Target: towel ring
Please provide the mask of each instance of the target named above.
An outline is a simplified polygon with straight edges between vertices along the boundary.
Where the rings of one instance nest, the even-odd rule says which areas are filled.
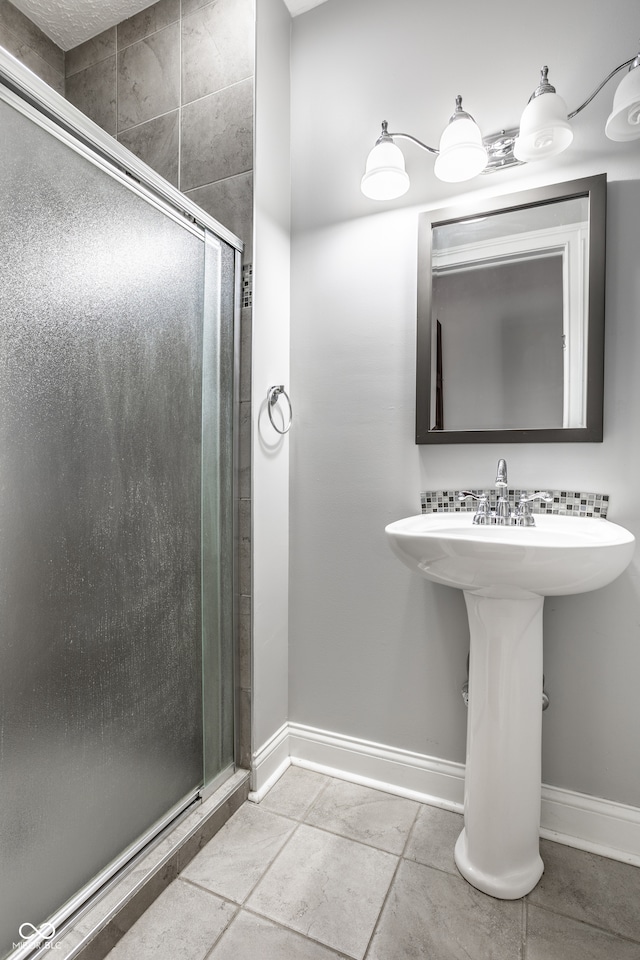
[[[290,399],[285,390],[283,385],[279,385],[270,387],[267,394],[267,408],[270,421],[273,427],[279,434],[284,435],[290,430],[292,421],[292,407]],[[288,422],[285,428],[281,429],[274,421],[272,413],[272,409],[282,394],[286,400],[289,408],[289,415]]]

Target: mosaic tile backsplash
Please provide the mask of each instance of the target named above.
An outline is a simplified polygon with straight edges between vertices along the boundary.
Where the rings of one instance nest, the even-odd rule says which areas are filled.
[[[252,306],[252,290],[253,284],[252,267],[252,263],[243,263],[242,268],[242,307],[244,308]]]
[[[587,517],[606,518],[609,502],[609,496],[605,494],[549,490],[549,494],[553,497],[553,502],[534,501],[531,505],[533,514],[546,514],[569,515],[578,517]],[[449,512],[475,512],[478,507],[474,500],[458,501],[459,490],[441,490],[421,492],[421,501],[422,513]],[[509,488],[506,495],[511,503],[517,504],[523,493],[528,496],[545,489],[541,487],[534,490],[526,490]],[[479,495],[486,493],[486,489],[462,488]]]

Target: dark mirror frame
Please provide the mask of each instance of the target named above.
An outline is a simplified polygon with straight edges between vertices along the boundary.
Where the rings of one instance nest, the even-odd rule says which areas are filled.
[[[550,185],[488,200],[422,213],[419,218],[418,255],[418,299],[416,409],[416,444],[430,444],[509,442],[601,442],[603,438],[603,402],[606,202],[606,174]],[[491,214],[544,204],[578,197],[588,197],[588,243],[589,282],[588,297],[586,426],[577,428],[466,430],[435,429],[436,411],[430,411],[432,357],[432,282],[431,261],[433,228]]]

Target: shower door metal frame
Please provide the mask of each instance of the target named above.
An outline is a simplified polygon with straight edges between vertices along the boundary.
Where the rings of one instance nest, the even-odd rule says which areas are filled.
[[[237,497],[239,365],[241,277],[243,242],[229,230],[204,211],[108,134],[0,46],[0,98],[124,186],[203,241],[206,251],[210,235],[226,243],[235,251],[234,264],[233,348],[232,527],[233,554],[231,562],[233,584],[237,583]],[[239,721],[238,712],[240,699],[237,695],[237,628],[236,589],[233,593],[234,704],[233,713],[234,735],[234,759],[231,764],[172,808],[142,836],[127,848],[88,884],[62,906],[48,921],[60,936],[62,925],[119,872],[124,869],[153,840],[198,801],[213,793],[237,768]],[[13,950],[8,960],[26,960],[44,947],[42,938]]]
[[[18,60],[0,47],[0,83],[18,95],[20,100],[34,107],[42,120],[54,121],[52,126],[40,123],[75,149],[82,146],[90,148],[91,153],[86,155],[95,163],[98,157],[107,161],[106,170],[113,175],[118,173],[122,181],[132,188],[137,185],[140,193],[152,202],[162,200],[162,208],[181,223],[190,222],[195,226],[203,227],[241,253],[244,245],[240,239],[173,186],[29,70]],[[71,134],[67,140],[61,133]]]

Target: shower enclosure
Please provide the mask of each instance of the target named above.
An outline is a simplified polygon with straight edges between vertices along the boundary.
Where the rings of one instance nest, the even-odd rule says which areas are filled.
[[[180,202],[180,195],[150,175],[146,185],[140,163],[128,170],[126,153],[2,53],[0,65],[0,487],[0,955],[28,955],[33,930],[48,936],[88,895],[209,786],[233,772],[233,453],[234,327],[238,298],[239,241]]]

